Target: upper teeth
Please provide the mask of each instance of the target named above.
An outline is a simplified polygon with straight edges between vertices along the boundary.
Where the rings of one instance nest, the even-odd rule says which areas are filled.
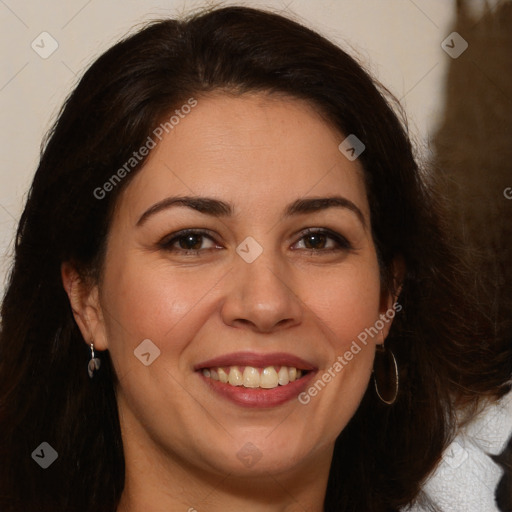
[[[247,366],[241,368],[237,366],[232,366],[228,368],[220,367],[211,368],[202,370],[203,375],[223,383],[227,383],[233,386],[242,386],[250,388],[263,388],[268,389],[275,388],[279,385],[285,385],[296,380],[302,376],[302,371],[294,367],[288,367],[284,366],[278,367],[271,366],[263,368],[259,368]]]

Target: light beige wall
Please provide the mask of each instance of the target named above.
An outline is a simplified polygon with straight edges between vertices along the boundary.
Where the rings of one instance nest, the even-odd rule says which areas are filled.
[[[0,169],[0,294],[3,289],[16,222],[19,217],[31,179],[37,165],[41,140],[56,115],[61,104],[89,63],[126,33],[146,20],[188,12],[206,4],[201,1],[173,0],[47,0],[41,3],[34,0],[0,0],[0,43],[4,53],[0,70],[0,95],[2,159]],[[291,12],[309,25],[353,52],[402,101],[409,115],[413,131],[421,141],[428,141],[441,108],[443,80],[449,57],[440,46],[449,33],[449,27],[454,15],[454,0],[253,0],[249,1],[226,1],[222,3],[267,7],[285,13]],[[40,53],[49,52],[52,43],[48,36],[37,37],[45,31],[58,43],[58,49],[45,60],[31,47],[32,43]]]

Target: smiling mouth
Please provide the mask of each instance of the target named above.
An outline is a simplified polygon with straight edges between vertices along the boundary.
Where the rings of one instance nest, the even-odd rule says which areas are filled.
[[[279,386],[285,386],[300,379],[309,371],[290,366],[269,366],[263,367],[241,366],[230,366],[228,367],[218,367],[204,368],[201,370],[204,377],[226,384],[237,387],[268,389],[273,389]]]

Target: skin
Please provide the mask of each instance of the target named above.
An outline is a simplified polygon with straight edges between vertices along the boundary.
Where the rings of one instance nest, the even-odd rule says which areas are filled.
[[[126,483],[118,512],[185,510],[232,511],[321,511],[335,439],[353,416],[369,383],[376,343],[383,343],[392,322],[370,342],[305,406],[294,399],[275,408],[253,409],[238,406],[211,391],[193,365],[217,356],[238,351],[291,353],[315,364],[319,379],[360,334],[392,306],[393,298],[381,288],[376,253],[371,234],[369,207],[359,161],[349,161],[337,148],[344,137],[303,101],[258,93],[239,96],[214,95],[198,98],[198,104],[153,150],[146,164],[122,192],[113,217],[101,282],[87,286],[69,263],[62,266],[63,281],[86,344],[94,341],[95,351],[109,350],[119,379],[117,395],[126,461]],[[232,216],[214,217],[180,205],[158,211],[137,225],[141,215],[156,203],[174,195],[214,197],[232,205]],[[352,202],[362,214],[362,219],[350,208],[334,207],[283,218],[284,209],[299,198],[341,196]],[[206,229],[213,239],[197,237],[188,245],[200,251],[188,255],[177,241],[173,251],[160,245],[161,240],[184,228]],[[134,350],[144,339],[150,339],[162,353],[147,367],[134,356]],[[250,235],[264,250],[253,263],[248,263],[235,252],[238,245]],[[311,238],[302,232],[308,228],[327,228],[348,239],[350,247],[339,247],[333,238]],[[262,457],[249,467],[236,455],[250,441]]]

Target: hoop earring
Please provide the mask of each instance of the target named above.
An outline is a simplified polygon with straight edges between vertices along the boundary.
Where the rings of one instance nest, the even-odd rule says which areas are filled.
[[[384,343],[381,345],[377,345],[376,350],[373,373],[374,384],[377,395],[384,404],[391,405],[395,402],[398,394],[399,386],[399,380],[398,369],[396,359],[392,351],[385,348]]]
[[[91,379],[93,378],[96,371],[100,368],[101,364],[101,360],[95,356],[94,348],[94,344],[92,343],[90,344],[91,352],[91,358],[88,364],[88,374]]]

